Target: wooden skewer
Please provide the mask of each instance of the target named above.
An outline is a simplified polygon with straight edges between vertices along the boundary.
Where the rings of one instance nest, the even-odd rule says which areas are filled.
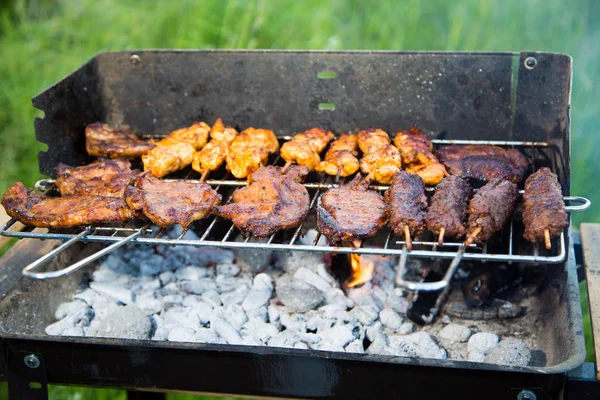
[[[284,174],[288,168],[293,164],[291,163],[293,162],[289,161],[282,167],[281,172],[283,174]]]
[[[445,227],[442,227],[440,230],[438,240],[438,244],[439,246],[443,246],[444,242]]]
[[[544,229],[544,233],[545,245],[546,249],[549,250],[551,249],[551,241],[549,229],[545,228],[547,229]]]
[[[482,230],[482,227],[477,227],[472,233],[468,235],[466,241],[465,239],[465,244],[466,246],[470,246],[475,240],[476,238]]]
[[[412,250],[412,243],[411,239],[410,232],[408,225],[405,225],[404,228],[405,240],[407,249],[410,250]]]
[[[359,240],[356,239],[352,241],[352,248],[357,249],[361,247],[362,243],[362,242],[363,241]]]
[[[337,175],[336,173],[335,182],[337,183],[339,181],[342,169],[342,165],[338,166]]]
[[[205,179],[210,171],[207,168],[202,174],[200,180],[202,183],[203,181],[204,183]]]

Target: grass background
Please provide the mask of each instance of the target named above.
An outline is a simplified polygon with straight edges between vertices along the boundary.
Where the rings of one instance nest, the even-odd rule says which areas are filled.
[[[600,95],[600,0],[467,0],[463,1],[387,0],[303,0],[268,0],[252,1],[234,0],[170,1],[128,0],[0,0],[0,148],[3,152],[0,158],[0,192],[19,179],[30,187],[40,177],[37,167],[37,151],[44,148],[34,139],[33,118],[39,114],[31,105],[31,97],[79,66],[94,54],[102,51],[147,48],[245,48],[324,49],[514,51],[535,50],[568,53],[574,58],[572,109],[572,193],[589,197],[596,204],[589,212],[573,215],[577,227],[580,221],[600,222],[600,193],[595,182],[600,173],[600,163],[595,152],[600,146]],[[51,399],[124,399],[124,392],[52,387]],[[171,395],[170,399],[184,400],[184,395]],[[0,399],[5,395],[5,387],[0,387]]]

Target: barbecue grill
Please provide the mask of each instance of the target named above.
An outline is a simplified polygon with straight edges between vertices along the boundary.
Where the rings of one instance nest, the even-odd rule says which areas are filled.
[[[576,398],[593,395],[588,366],[580,367],[586,356],[577,281],[576,247],[581,247],[570,226],[554,241],[550,251],[522,240],[522,223],[514,219],[505,231],[487,244],[466,247],[450,241],[440,248],[435,240],[426,236],[407,251],[405,242],[388,231],[364,241],[359,248],[308,243],[299,239],[315,224],[313,211],[300,226],[289,232],[277,232],[265,239],[248,237],[238,241],[236,228],[229,221],[214,216],[192,226],[199,239],[169,238],[156,228],[139,222],[118,226],[90,226],[79,229],[49,231],[19,227],[15,220],[8,220],[0,229],[0,235],[22,239],[2,258],[0,354],[0,375],[7,380],[13,398],[44,398],[47,383],[122,387],[141,390],[202,392],[277,397],[390,397],[402,394],[409,398],[440,397],[451,391],[464,398],[557,398],[561,392]],[[37,183],[40,190],[52,190],[52,173],[57,164],[80,165],[88,162],[83,131],[87,124],[100,121],[154,138],[197,120],[212,121],[220,117],[238,127],[263,126],[274,130],[282,141],[314,124],[338,133],[374,125],[390,132],[416,123],[428,131],[435,146],[446,144],[491,144],[519,149],[531,161],[531,172],[546,166],[558,175],[569,212],[589,208],[587,199],[570,195],[570,145],[569,116],[571,81],[571,58],[563,54],[537,53],[326,52],[238,51],[143,51],[100,54],[32,100],[35,107],[45,112],[44,118],[35,120],[36,137],[49,148],[39,154],[39,171],[51,177]],[[54,310],[86,278],[85,266],[123,245],[183,246],[399,256],[398,285],[414,291],[442,291],[442,299],[461,260],[494,269],[499,263],[535,268],[543,282],[537,295],[538,305],[529,311],[544,359],[525,368],[452,360],[435,360],[262,347],[46,336],[43,330],[53,319]],[[405,274],[407,259],[450,260],[442,279],[434,281],[409,281]],[[221,193],[225,202],[234,188],[247,184],[221,171],[209,175],[206,182]],[[306,182],[313,210],[319,194],[341,183],[313,173]],[[588,245],[585,258],[589,268],[597,267],[597,250]],[[586,246],[598,237],[600,230],[590,225],[583,236]],[[270,162],[283,165],[278,158]]]

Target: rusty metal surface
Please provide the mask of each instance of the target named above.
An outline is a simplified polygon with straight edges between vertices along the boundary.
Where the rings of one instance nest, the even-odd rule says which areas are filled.
[[[581,235],[586,275],[590,310],[594,342],[594,346],[596,361],[596,379],[600,380],[600,224],[583,223],[581,226]]]

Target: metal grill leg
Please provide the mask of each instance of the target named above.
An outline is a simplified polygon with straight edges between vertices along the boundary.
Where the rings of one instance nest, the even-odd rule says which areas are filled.
[[[8,378],[9,400],[48,400],[48,393],[46,371],[44,360],[41,354],[28,352],[17,351],[11,352],[8,364]]]
[[[153,392],[141,391],[127,391],[127,399],[130,400],[166,400],[166,394],[164,393]]]

